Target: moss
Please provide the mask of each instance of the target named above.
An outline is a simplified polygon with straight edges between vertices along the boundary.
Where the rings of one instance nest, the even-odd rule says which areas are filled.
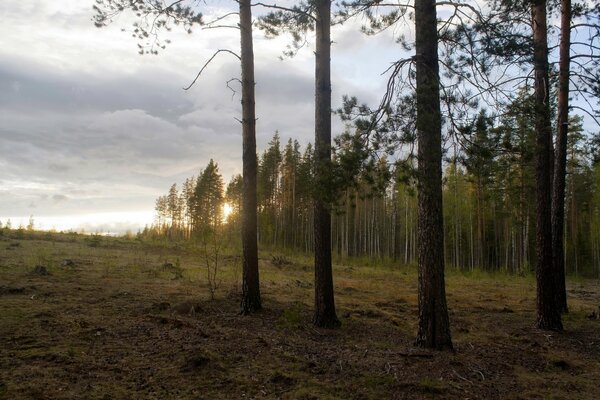
[[[436,394],[440,394],[444,393],[447,389],[447,387],[444,383],[439,380],[426,377],[419,381],[419,386],[422,391],[426,393]]]
[[[379,373],[378,374],[372,373],[366,373],[359,381],[360,385],[370,390],[375,390],[379,391],[385,388],[385,387],[389,387],[395,384],[395,380],[393,376],[389,374]]]
[[[268,380],[268,383],[275,385],[286,387],[292,386],[296,383],[296,379],[293,377],[283,372],[279,371],[274,371],[271,375]]]
[[[349,399],[348,395],[341,390],[337,391],[333,390],[329,390],[311,381],[307,381],[301,386],[290,391],[284,394],[282,398],[288,400],[343,400]]]
[[[284,309],[282,313],[277,320],[277,327],[281,329],[290,330],[295,330],[300,329],[305,322],[305,306],[300,303],[292,303],[288,308]]]

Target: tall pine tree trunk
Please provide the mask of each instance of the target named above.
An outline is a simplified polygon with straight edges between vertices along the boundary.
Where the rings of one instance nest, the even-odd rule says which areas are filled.
[[[416,342],[418,346],[439,349],[451,349],[452,347],[445,291],[444,266],[444,239],[442,197],[442,176],[441,119],[439,89],[438,42],[435,0],[417,0],[415,4],[417,107],[418,167],[418,253],[419,275],[419,328]]]
[[[331,215],[325,199],[325,193],[327,189],[326,172],[330,168],[331,152],[331,91],[330,68],[330,52],[331,46],[330,37],[331,15],[331,5],[330,0],[316,0],[316,24],[315,101],[315,169],[317,188],[314,205],[315,281],[315,312],[313,322],[317,327],[332,328],[340,325],[335,309],[332,269],[331,246]]]
[[[553,260],[556,277],[556,287],[557,305],[561,312],[568,312],[567,304],[565,274],[564,247],[565,190],[567,144],[569,104],[569,81],[570,59],[570,34],[571,12],[571,0],[561,0],[561,30],[558,91],[557,130],[556,147],[554,161],[554,172],[552,202],[552,210]]]
[[[257,165],[255,128],[256,124],[255,107],[254,58],[253,52],[252,20],[250,0],[239,0],[240,22],[241,50],[242,88],[243,170],[242,236],[243,256],[243,271],[241,312],[245,314],[261,309],[261,302],[259,280],[257,238]]]
[[[537,262],[536,269],[537,291],[537,325],[539,329],[562,331],[562,325],[560,313],[555,296],[556,276],[553,266],[551,209],[551,165],[551,149],[552,143],[549,99],[548,58],[547,37],[546,0],[533,0],[532,5],[532,20],[534,55],[535,92],[536,165],[536,201],[537,205],[536,216],[537,223],[536,230],[536,244]]]

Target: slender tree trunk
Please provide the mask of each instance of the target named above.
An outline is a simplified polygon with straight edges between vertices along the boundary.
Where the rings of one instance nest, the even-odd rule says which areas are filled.
[[[546,12],[546,0],[533,0],[532,5],[532,20],[534,55],[535,95],[536,164],[536,192],[537,202],[536,218],[537,222],[536,231],[536,244],[537,262],[536,269],[537,291],[537,325],[540,329],[560,331],[562,327],[560,311],[557,305],[555,293],[556,280],[553,265],[551,209],[551,150],[552,142],[549,101],[548,58]]]
[[[560,48],[557,119],[557,132],[554,165],[552,208],[553,262],[556,275],[556,293],[559,310],[564,313],[568,312],[566,292],[563,233],[564,235],[565,205],[565,189],[566,167],[569,100],[570,41],[571,7],[571,0],[561,0],[561,31]]]
[[[574,178],[575,174],[574,159],[575,158],[574,149],[571,149],[571,154],[570,156],[572,161],[569,169],[570,171],[569,175],[571,177],[569,185],[570,211],[569,209],[570,217],[570,235],[567,235],[568,240],[570,241],[570,245],[572,257],[572,261],[574,268],[575,276],[578,277],[578,245],[577,241],[578,227],[578,209],[575,194],[575,185]]]
[[[470,271],[474,271],[474,252],[473,233],[473,224],[472,211],[472,207],[469,207],[469,213],[470,237]]]
[[[406,197],[406,203],[405,201],[406,206],[405,213],[405,265],[408,265],[409,261],[409,210],[408,197]]]
[[[523,242],[524,249],[523,256],[524,262],[527,267],[527,269],[529,269],[531,264],[529,260],[530,251],[530,244],[529,246],[530,240],[530,223],[529,208],[526,215],[525,230]]]
[[[330,44],[331,5],[330,0],[316,0],[316,27],[315,98],[315,171],[318,190],[315,197],[314,211],[315,275],[315,312],[313,322],[317,327],[332,328],[340,325],[335,309],[331,252],[331,216],[328,206],[324,200],[324,193],[327,189],[327,184],[324,179],[331,160],[331,113]]]
[[[257,234],[257,168],[255,124],[255,97],[254,64],[252,29],[252,20],[250,0],[239,0],[240,21],[241,51],[242,86],[243,166],[243,189],[242,222],[243,270],[242,290],[241,313],[247,314],[261,309],[261,302],[259,280]]]
[[[484,217],[482,209],[482,188],[481,179],[478,175],[477,179],[476,188],[477,218],[477,241],[478,245],[477,258],[477,264],[481,270],[486,270],[487,266],[484,257],[484,247],[486,243],[484,236]]]
[[[418,171],[418,253],[419,275],[419,328],[416,342],[418,346],[439,349],[451,349],[452,347],[445,291],[444,268],[444,253],[442,191],[442,176],[441,119],[439,89],[438,43],[436,9],[435,0],[420,0],[415,2],[417,107]]]

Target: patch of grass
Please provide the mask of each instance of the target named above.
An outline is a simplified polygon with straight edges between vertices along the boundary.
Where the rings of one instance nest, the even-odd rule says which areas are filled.
[[[395,380],[393,376],[389,374],[379,373],[371,373],[367,372],[359,381],[360,385],[370,389],[379,391],[385,387],[389,387],[395,384]]]
[[[306,310],[304,305],[300,303],[293,303],[281,313],[276,322],[278,328],[286,330],[295,330],[299,329],[306,323],[305,318]]]
[[[101,246],[102,242],[102,237],[99,235],[90,235],[90,236],[84,238],[85,243],[90,247],[97,247]]]
[[[271,375],[268,380],[268,383],[273,384],[279,386],[288,387],[292,386],[296,383],[296,379],[291,376],[290,375],[280,371],[274,371]]]
[[[184,364],[181,369],[182,372],[196,372],[207,369],[223,369],[219,362],[219,357],[214,354],[210,352],[204,351],[196,351],[186,356],[186,360]]]
[[[348,399],[347,394],[338,392],[327,388],[313,381],[307,381],[297,388],[285,393],[282,398],[288,400],[296,399],[299,400],[337,400]]]
[[[444,383],[437,379],[434,379],[427,377],[420,380],[418,384],[421,390],[426,393],[436,394],[440,394],[444,393],[447,387]]]

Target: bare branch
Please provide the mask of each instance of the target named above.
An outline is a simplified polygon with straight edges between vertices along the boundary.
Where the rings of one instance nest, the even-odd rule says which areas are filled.
[[[239,26],[235,25],[214,25],[212,26],[206,26],[202,28],[202,30],[206,30],[222,28],[236,29],[238,30],[240,29]]]
[[[573,30],[583,27],[585,27],[595,29],[600,29],[600,25],[591,24],[583,23],[579,23],[577,24],[571,25],[570,29]]]
[[[259,6],[270,9],[276,9],[281,11],[285,11],[290,13],[299,14],[304,16],[316,22],[316,19],[312,14],[304,12],[299,9],[296,9],[279,6],[276,4],[267,4],[260,2],[256,3],[251,4],[251,6]]]
[[[201,75],[204,70],[213,60],[218,54],[223,52],[228,53],[236,57],[241,61],[241,57],[236,53],[230,50],[226,49],[219,49],[213,54],[203,66],[198,73],[194,80],[193,80],[189,86],[182,88],[187,91],[188,90],[193,86]]]
[[[459,3],[451,1],[438,1],[440,2],[436,2],[436,6],[440,6],[449,5],[454,7],[457,9],[462,7],[467,8],[475,14],[480,20],[484,19],[482,14],[480,10],[478,10],[473,6],[469,4],[463,3]]]
[[[586,109],[583,108],[579,106],[573,105],[572,104],[571,108],[580,110],[581,111],[582,111],[592,118],[599,127],[600,125],[600,120]]]
[[[226,83],[227,88],[232,91],[232,100],[237,93],[237,91],[229,84],[232,82],[237,82],[241,84],[243,82],[238,78],[230,78]]]
[[[239,15],[239,12],[230,12],[218,17],[211,21],[205,23],[205,25],[212,25],[216,23],[221,21],[226,18],[233,15]]]
[[[589,58],[600,59],[600,55],[586,54],[578,54],[570,57],[570,61],[571,60],[578,58]]]

